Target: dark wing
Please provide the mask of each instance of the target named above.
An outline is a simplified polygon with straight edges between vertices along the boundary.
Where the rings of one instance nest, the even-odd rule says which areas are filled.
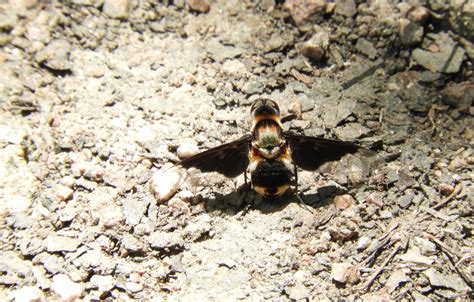
[[[205,151],[185,159],[177,164],[187,169],[190,168],[196,168],[203,172],[218,172],[230,178],[235,177],[243,173],[249,164],[248,154],[251,141],[251,135],[246,135],[234,141]]]
[[[289,132],[285,132],[284,135],[289,145],[292,160],[295,165],[305,170],[314,171],[326,162],[338,160],[343,156],[350,153],[354,153],[360,151],[366,155],[371,155],[372,151],[356,145],[352,143],[315,137],[300,135]]]

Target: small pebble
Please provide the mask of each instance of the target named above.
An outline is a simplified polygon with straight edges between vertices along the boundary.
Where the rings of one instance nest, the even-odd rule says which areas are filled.
[[[342,283],[347,283],[352,284],[356,282],[360,279],[360,276],[357,267],[349,263],[333,263],[331,269],[331,278],[336,281]]]
[[[184,143],[178,147],[177,152],[178,157],[181,159],[183,159],[189,157],[198,153],[199,151],[199,149],[195,143],[191,143],[187,142],[189,143]]]
[[[454,187],[450,185],[445,183],[440,183],[438,187],[439,192],[444,196],[448,196],[454,191]]]
[[[165,202],[172,198],[180,187],[184,181],[186,176],[186,172],[181,170],[181,168],[176,166],[170,167],[165,165],[162,169],[156,172],[152,177],[150,183],[150,190],[158,202]]]
[[[127,282],[125,285],[126,289],[131,292],[134,293],[138,292],[142,290],[143,290],[143,285],[138,283],[132,282]]]
[[[371,242],[371,238],[366,236],[363,236],[358,239],[356,247],[358,251],[362,251],[366,249],[370,244]]]
[[[129,0],[105,0],[104,3],[103,8],[103,12],[109,16],[109,17],[122,19],[120,18],[126,18],[128,14],[129,4]]]
[[[377,207],[382,208],[383,206],[384,205],[382,200],[376,196],[377,195],[373,193],[368,196],[367,197],[365,201],[370,204],[376,205]]]
[[[61,201],[67,201],[71,199],[73,195],[74,191],[69,187],[61,185],[57,185],[56,188],[55,196]]]
[[[14,300],[16,302],[41,302],[45,301],[44,293],[38,288],[33,286],[28,286],[19,289],[13,292],[10,299]]]
[[[191,10],[197,12],[201,13],[205,13],[209,12],[210,8],[210,6],[207,0],[188,0],[188,4]]]
[[[349,208],[354,202],[354,200],[352,196],[347,194],[343,195],[340,195],[335,197],[334,200],[335,207],[342,210]]]
[[[58,274],[53,277],[53,281],[51,286],[51,290],[59,296],[61,302],[70,302],[74,301],[82,295],[84,288],[82,284],[76,283],[72,281],[66,274]]]
[[[428,9],[422,6],[419,6],[415,8],[408,13],[408,18],[412,21],[418,23],[422,23],[428,19],[430,15],[430,13]]]

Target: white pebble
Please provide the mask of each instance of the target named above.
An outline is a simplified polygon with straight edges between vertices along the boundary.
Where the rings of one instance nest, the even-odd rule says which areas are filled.
[[[17,290],[13,292],[10,298],[16,302],[41,302],[45,301],[44,293],[38,288],[33,286],[28,286]]]
[[[82,295],[84,289],[82,285],[74,282],[65,274],[58,274],[53,277],[53,281],[51,286],[51,290],[57,294],[62,302],[70,302],[74,301]]]
[[[198,153],[199,151],[199,149],[195,143],[183,143],[182,145],[178,147],[177,152],[178,157],[181,159],[183,159],[189,157]]]
[[[162,169],[154,174],[150,182],[150,190],[158,202],[165,202],[172,198],[185,180],[186,176],[186,172],[178,166],[174,166],[170,167],[165,165]]]

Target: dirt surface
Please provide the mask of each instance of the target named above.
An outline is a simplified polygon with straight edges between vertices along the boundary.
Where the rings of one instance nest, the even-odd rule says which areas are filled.
[[[473,282],[473,118],[472,36],[473,10],[468,1],[438,1],[426,6],[390,1],[338,1],[332,2],[301,0],[273,1],[138,1],[86,0],[54,1],[16,0],[0,2],[0,245],[0,300],[26,301],[59,300],[187,300],[363,300],[383,301],[392,299],[425,300],[472,298]],[[306,207],[290,194],[279,201],[263,201],[254,193],[242,193],[243,175],[231,180],[216,174],[193,174],[194,185],[185,185],[168,203],[160,204],[150,192],[150,177],[166,164],[177,162],[181,156],[214,147],[249,133],[249,104],[262,95],[278,102],[284,114],[295,113],[300,117],[285,123],[285,128],[311,135],[352,141],[378,151],[375,157],[348,156],[339,162],[324,166],[319,173],[299,172],[299,185]]]

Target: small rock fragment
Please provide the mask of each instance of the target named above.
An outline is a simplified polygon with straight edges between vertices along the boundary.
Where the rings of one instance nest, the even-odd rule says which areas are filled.
[[[318,13],[324,13],[326,6],[326,1],[322,0],[287,0],[284,4],[284,8],[290,12],[292,18],[296,25],[300,25],[309,18],[314,15]]]
[[[410,280],[409,278],[403,270],[397,270],[392,273],[391,274],[389,278],[385,284],[385,288],[386,287],[388,292],[391,293],[395,291],[400,285],[402,283],[408,282]]]
[[[232,59],[234,60],[226,60],[222,66],[222,72],[227,75],[237,77],[242,77],[248,73],[246,68],[244,64],[240,61],[236,59]]]
[[[57,185],[55,189],[55,194],[59,201],[67,201],[71,199],[73,195],[74,191],[70,188],[62,185]]]
[[[361,53],[365,55],[370,59],[372,59],[376,58],[377,54],[377,50],[372,43],[364,38],[359,38],[356,43],[356,44],[355,48]]]
[[[363,236],[359,238],[356,245],[356,249],[359,251],[365,250],[370,244],[372,240],[370,239],[372,238],[365,236]]]
[[[407,19],[403,18],[399,20],[399,34],[401,42],[405,45],[411,46],[417,44],[422,42],[424,31],[423,27]]]
[[[375,205],[380,208],[382,208],[384,204],[381,198],[378,197],[376,193],[371,193],[370,195],[366,197],[365,202],[371,204]]]
[[[285,290],[289,297],[292,301],[299,301],[308,299],[311,295],[310,291],[305,285],[301,283],[297,283],[296,285]]]
[[[186,171],[182,170],[182,168],[175,166],[170,167],[165,165],[162,169],[156,172],[152,177],[150,183],[150,191],[158,202],[165,202],[172,198],[185,180],[186,175]]]
[[[352,284],[357,282],[360,278],[360,276],[357,267],[349,263],[333,263],[331,269],[331,278],[336,281],[342,283],[347,283]]]
[[[321,31],[316,33],[313,37],[304,43],[299,50],[301,54],[316,62],[320,61],[324,56],[328,48],[329,44],[329,36],[325,31]]]
[[[125,219],[124,215],[114,201],[111,190],[109,190],[102,188],[98,188],[90,195],[90,199],[89,204],[91,212],[92,217],[98,220],[101,225],[106,228],[111,228],[120,224],[122,224]]]
[[[450,185],[445,183],[441,183],[440,185],[439,183],[438,189],[442,195],[447,196],[448,196],[454,191],[454,187]]]
[[[426,21],[429,18],[430,14],[429,10],[425,7],[421,6],[417,6],[408,13],[408,18],[412,21],[418,23],[422,23]]]
[[[82,284],[76,283],[72,281],[66,274],[58,274],[53,277],[53,281],[50,289],[54,292],[60,297],[60,301],[66,302],[70,302],[74,301],[82,295],[84,288]]]
[[[412,53],[412,59],[425,68],[433,72],[452,73],[457,73],[460,69],[464,57],[465,51],[459,44],[455,43],[449,35],[445,33],[427,35],[433,39],[433,44],[438,51],[430,50],[432,51],[423,50],[419,48],[415,49]]]
[[[416,236],[414,239],[416,245],[420,250],[421,254],[427,256],[436,254],[438,252],[437,247],[434,243],[427,239],[420,237]]]
[[[430,265],[435,261],[432,258],[421,255],[420,250],[417,246],[413,246],[404,254],[400,256],[401,261],[410,262],[421,264]]]
[[[188,0],[188,4],[191,10],[197,12],[201,13],[205,13],[209,12],[210,8],[210,6],[207,0]]]
[[[145,247],[142,241],[134,237],[133,235],[129,234],[125,234],[122,239],[122,248],[124,248],[128,254],[143,254],[145,251]]]
[[[250,82],[246,82],[242,88],[242,91],[248,95],[259,94],[263,93],[265,86],[261,81],[248,81]]]
[[[12,293],[12,298],[13,298],[15,302],[41,302],[45,301],[44,293],[38,288],[33,286],[26,286],[28,287],[24,287],[17,290]]]
[[[74,238],[62,236],[52,235],[51,235],[46,238],[46,247],[48,252],[59,252],[64,251],[69,252],[76,251],[80,244],[81,244],[81,240]]]
[[[52,41],[42,50],[38,52],[35,58],[38,63],[43,64],[47,67],[54,70],[63,71],[67,71],[71,69],[71,64],[69,60],[69,55],[71,50],[71,46],[69,42],[61,39],[57,39]]]
[[[129,4],[129,0],[105,0],[104,3],[103,8],[103,12],[109,16],[109,17],[114,18],[120,19],[125,18],[128,16]]]
[[[474,98],[474,83],[467,81],[460,83],[452,83],[441,91],[442,99],[444,103],[452,106],[456,108],[461,112],[468,114],[473,102]]]
[[[461,292],[469,290],[469,288],[466,284],[461,278],[456,275],[445,275],[439,272],[434,268],[430,268],[422,273],[428,278],[430,283],[433,287],[437,287],[448,288],[456,291]]]
[[[94,288],[99,288],[97,289],[101,292],[108,292],[115,287],[116,281],[112,276],[93,275],[91,278],[90,282],[92,283]]]
[[[21,13],[36,6],[38,2],[38,0],[12,0],[14,1],[9,1],[11,7],[13,11],[18,12],[16,13]]]
[[[347,194],[343,195],[339,195],[334,198],[334,203],[336,207],[337,208],[343,210],[349,208],[354,202],[354,200],[352,196]]]
[[[183,159],[189,157],[198,153],[199,151],[199,149],[196,143],[192,142],[185,142],[179,146],[177,150],[177,154],[180,159]]]
[[[173,233],[159,232],[155,232],[148,237],[148,241],[150,244],[151,248],[155,250],[170,251],[180,250],[184,246],[184,241],[180,234]]]
[[[354,0],[336,0],[335,2],[336,4],[335,13],[338,14],[348,17],[353,17],[357,12],[357,8],[356,1]]]
[[[138,292],[142,290],[143,290],[143,285],[139,283],[133,282],[127,282],[125,285],[126,289],[131,292],[134,293]]]

